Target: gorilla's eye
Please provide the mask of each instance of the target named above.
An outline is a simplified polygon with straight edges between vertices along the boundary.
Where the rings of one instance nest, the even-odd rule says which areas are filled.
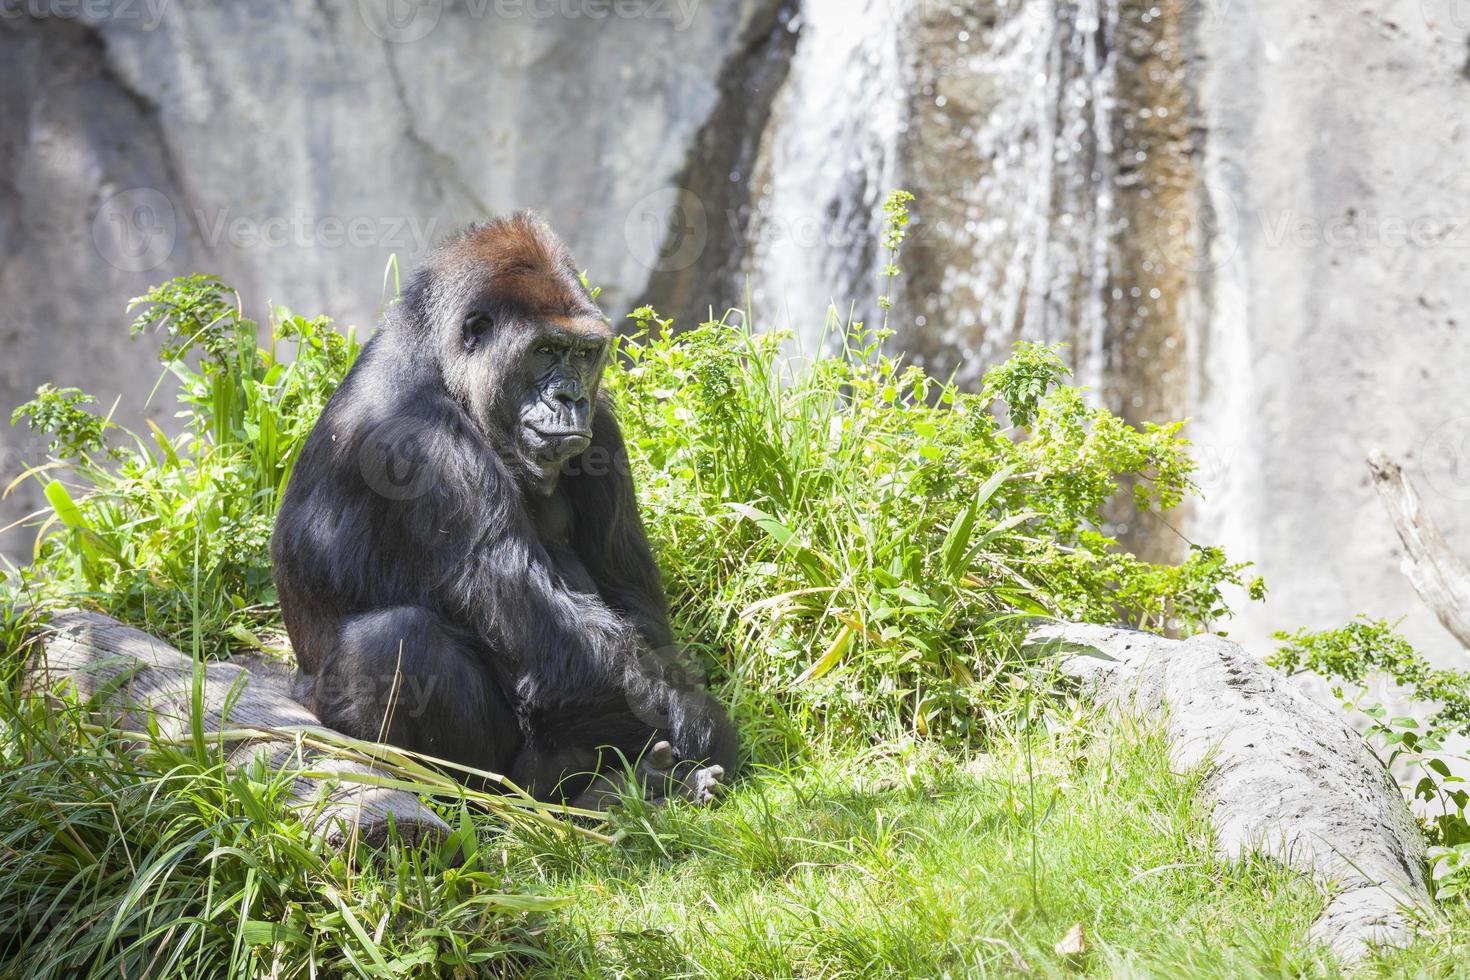
[[[588,359],[592,356],[592,350],[588,348],[581,348],[576,353],[577,358],[585,360]]]
[[[555,353],[553,347],[549,344],[544,343],[539,345],[534,349],[534,353],[541,355],[550,355]]]

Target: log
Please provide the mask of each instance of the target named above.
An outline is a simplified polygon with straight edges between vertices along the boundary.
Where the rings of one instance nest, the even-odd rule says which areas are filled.
[[[352,777],[392,778],[368,765],[303,746],[289,729],[321,729],[321,723],[308,709],[290,698],[288,675],[266,669],[251,670],[231,662],[207,662],[202,683],[205,732],[243,729],[260,730],[260,738],[230,743],[228,762],[238,767],[262,762],[272,768],[310,769],[313,776],[297,776],[290,793],[291,806],[313,832],[339,848],[358,842],[377,848],[388,840],[391,825],[404,842],[446,838],[451,828],[413,793],[364,784]],[[125,729],[143,730],[151,716],[164,739],[186,740],[191,734],[193,660],[162,641],[101,614],[75,611],[56,615],[36,632],[37,647],[27,667],[27,685],[33,690],[68,683],[85,699],[96,698],[100,707]]]
[[[1432,905],[1424,874],[1425,846],[1419,828],[1388,770],[1341,717],[1291,684],[1287,678],[1223,637],[1204,634],[1180,641],[1128,630],[1065,624],[1034,629],[1024,645],[1029,654],[1057,664],[1089,700],[1163,726],[1175,771],[1206,769],[1200,797],[1215,831],[1218,854],[1233,860],[1257,852],[1316,879],[1331,896],[1312,933],[1346,961],[1358,960],[1376,946],[1406,946],[1413,937],[1415,911]]]
[[[1425,509],[1416,489],[1399,464],[1380,451],[1374,451],[1367,460],[1372,479],[1406,551],[1401,567],[1422,600],[1440,622],[1465,648],[1470,649],[1470,570],[1450,548],[1440,529]]]

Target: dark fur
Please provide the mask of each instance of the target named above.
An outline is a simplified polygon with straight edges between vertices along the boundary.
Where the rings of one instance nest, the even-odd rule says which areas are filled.
[[[723,709],[689,679],[688,660],[674,647],[661,581],[641,523],[618,424],[596,389],[603,362],[587,365],[594,410],[589,447],[550,475],[537,471],[517,448],[516,404],[538,385],[525,354],[555,327],[572,343],[598,343],[610,336],[562,243],[533,217],[522,215],[472,228],[436,248],[328,404],[304,448],[285,493],[272,541],[274,573],[284,618],[302,673],[301,695],[329,727],[508,776],[543,797],[575,793],[606,746],[634,758],[655,738],[668,738],[680,759],[733,767],[737,741]],[[480,306],[495,311],[480,347],[460,328],[467,310]]]

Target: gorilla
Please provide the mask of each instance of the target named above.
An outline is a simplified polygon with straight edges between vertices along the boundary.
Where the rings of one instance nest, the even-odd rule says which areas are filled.
[[[661,579],[640,519],[621,432],[600,383],[614,337],[562,242],[534,214],[524,213],[470,227],[432,250],[325,408],[290,475],[271,541],[274,581],[298,666],[297,695],[326,725],[353,737],[383,741],[469,769],[503,775],[542,800],[605,801],[609,776],[633,762],[649,794],[709,801],[736,760],[737,740],[726,711],[699,685],[691,660],[673,641]]]

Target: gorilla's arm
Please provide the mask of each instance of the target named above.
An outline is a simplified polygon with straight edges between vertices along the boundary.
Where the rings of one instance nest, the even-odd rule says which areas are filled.
[[[645,645],[625,684],[631,697],[643,701],[634,709],[669,722],[656,726],[670,731],[679,757],[706,760],[731,770],[735,761],[737,738],[723,707],[707,693],[686,652],[676,642],[669,624],[664,587],[641,520],[623,437],[610,404],[602,403],[595,416],[592,443],[576,471],[563,477],[562,485],[571,500],[575,520],[572,546],[607,604],[636,623]]]
[[[417,554],[443,554],[445,539],[462,543],[444,570],[438,601],[455,620],[467,623],[512,661],[517,700],[533,724],[607,700],[609,688],[622,691],[632,711],[653,729],[667,732],[680,759],[708,761],[733,767],[735,739],[721,706],[693,684],[681,655],[676,657],[663,603],[661,584],[638,517],[625,462],[616,462],[595,493],[574,501],[576,524],[612,536],[609,547],[588,569],[600,592],[593,595],[573,588],[544,547],[521,500],[521,490],[497,454],[447,405],[445,422],[422,426],[425,456],[438,470],[424,498],[402,507],[398,515]],[[610,415],[600,431],[622,448]]]
[[[606,602],[633,620],[650,648],[663,651],[674,644],[660,571],[655,563],[640,516],[624,440],[610,404],[600,404],[593,425],[593,441],[573,472],[562,477],[562,486],[570,499],[574,517],[572,546]]]

